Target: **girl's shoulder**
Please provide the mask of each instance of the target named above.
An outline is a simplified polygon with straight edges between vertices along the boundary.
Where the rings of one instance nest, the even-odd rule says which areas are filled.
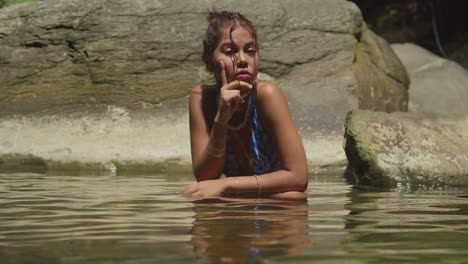
[[[210,85],[206,84],[200,84],[198,85],[197,85],[191,89],[191,93],[194,94],[200,94],[202,95],[207,94],[211,94],[216,93],[217,89],[217,86],[214,84]]]
[[[276,99],[284,97],[283,93],[279,87],[275,84],[271,82],[257,82],[257,100],[262,101],[276,100]]]
[[[216,100],[218,90],[216,85],[211,85],[201,84],[192,88],[190,94],[190,101],[194,103],[198,102],[203,105],[208,104],[212,104],[213,100]]]
[[[191,112],[201,111],[204,117],[209,120],[213,120],[216,113],[217,103],[217,98],[218,90],[216,85],[209,85],[201,84],[192,88],[190,95],[189,103]]]
[[[282,123],[283,119],[288,117],[289,113],[287,100],[280,88],[276,84],[268,82],[257,82],[257,91],[256,104],[262,126],[269,131],[278,126],[278,124]]]

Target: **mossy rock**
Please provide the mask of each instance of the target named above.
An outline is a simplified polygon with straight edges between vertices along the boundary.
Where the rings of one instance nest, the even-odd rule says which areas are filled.
[[[90,158],[89,168],[101,166],[91,164],[95,160],[126,162],[136,169],[147,170],[147,160],[184,159],[186,168],[190,166],[187,95],[193,86],[211,79],[200,59],[207,12],[213,9],[238,11],[256,23],[259,36],[261,61],[259,78],[277,83],[286,95],[294,121],[303,140],[311,169],[318,167],[331,168],[334,164],[345,165],[346,159],[341,144],[344,117],[348,111],[360,108],[389,111],[407,111],[407,74],[386,43],[366,28],[360,10],[350,1],[294,0],[255,1],[244,0],[176,1],[128,0],[49,0],[1,8],[0,14],[0,81],[2,88],[0,95],[0,136],[5,153],[22,152],[33,153],[48,160],[83,163],[82,158]],[[121,122],[106,126],[105,121],[98,121],[89,128],[106,128],[72,133],[54,133],[72,125],[85,123],[88,115],[105,113],[109,106],[124,109],[135,124],[121,128]],[[78,122],[36,121],[38,117],[53,116],[66,121],[69,113],[80,116]],[[35,141],[31,148],[15,143],[16,138],[24,138],[26,142],[33,137]],[[136,116],[142,112],[156,118],[149,120]],[[115,136],[111,142],[107,137],[99,138],[108,131]],[[46,144],[51,139],[49,131],[53,132],[59,140]],[[136,158],[125,151],[128,147],[135,149]],[[135,146],[134,141],[145,142],[138,150]],[[161,165],[161,171],[170,170],[172,166]],[[16,130],[2,127],[3,123],[8,124]],[[23,116],[31,119],[31,124],[24,121]],[[151,122],[159,126],[150,130]],[[125,135],[118,138],[119,130]],[[80,145],[85,145],[89,148],[85,150]],[[71,149],[70,153],[60,149]]]
[[[30,154],[5,154],[0,156],[0,173],[47,173],[47,165],[45,161],[41,158]]]
[[[347,176],[355,185],[380,188],[395,188],[402,184],[447,185],[459,185],[464,186],[468,185],[468,144],[464,141],[462,136],[458,134],[450,127],[427,120],[423,120],[409,113],[389,113],[357,110],[349,113],[346,118],[344,147],[349,164],[347,170]]]

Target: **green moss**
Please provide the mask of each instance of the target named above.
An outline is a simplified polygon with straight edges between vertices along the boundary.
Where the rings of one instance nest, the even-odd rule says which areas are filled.
[[[367,123],[362,123],[353,111],[352,111],[347,114],[345,122],[345,139],[344,143],[345,151],[349,164],[346,173],[347,178],[353,183],[359,186],[370,186],[378,188],[392,188],[396,186],[396,182],[388,176],[378,163],[377,150],[376,145],[371,142],[372,135],[372,131]]]
[[[169,159],[171,160],[157,161],[123,161],[101,162],[91,162],[69,161],[47,161],[48,169],[48,174],[55,175],[132,175],[145,175],[167,173],[187,173],[191,172],[191,168],[190,164],[186,164],[175,159]]]
[[[371,162],[373,165],[377,165],[377,158],[376,149],[375,145],[370,142],[371,135],[368,134],[371,132],[368,128],[368,124],[363,124],[356,119],[353,111],[352,111],[347,114],[345,121],[345,133],[351,137],[355,140],[356,147],[359,151],[360,158],[367,161]]]
[[[355,55],[354,60],[352,64],[352,68],[355,67],[359,67],[362,63],[362,57],[364,52],[364,48],[362,42],[357,42],[356,47]]]
[[[123,174],[127,175],[132,174],[143,174],[166,173],[191,173],[192,169],[190,164],[186,164],[177,159],[169,159],[162,161],[114,161],[117,171],[117,174],[121,175]]]
[[[36,82],[26,81],[7,86],[4,92],[0,96],[0,103],[4,107],[4,111],[16,113],[27,113],[40,111],[44,109],[57,107],[59,111],[61,107],[73,105],[104,104],[110,104],[128,107],[137,107],[139,102],[145,102],[151,104],[157,104],[167,100],[177,99],[185,96],[189,93],[189,89],[177,89],[177,87],[190,87],[173,81],[160,80],[142,84],[126,79],[115,85],[111,85],[106,83],[99,84],[91,83],[88,79],[81,76],[69,75],[59,79],[52,78],[46,82]]]
[[[368,56],[366,53],[365,49],[366,37],[368,33],[367,32],[367,27],[364,23],[361,27],[359,40],[356,44],[356,48],[354,62],[353,60],[352,68],[359,67],[365,67],[364,63],[366,63],[366,61],[364,61]]]
[[[8,5],[23,3],[28,2],[36,2],[39,0],[0,0],[0,8],[1,8]]]
[[[79,175],[105,175],[114,174],[108,169],[106,169],[105,164],[97,162],[90,162],[68,161],[61,161],[47,160],[47,174],[52,175],[68,175],[72,176]]]
[[[151,161],[153,160],[141,161],[132,160],[124,161],[98,162],[86,162],[74,160],[67,161],[59,160],[48,160],[29,154],[6,154],[0,156],[0,173],[37,173],[53,175],[122,175],[174,173],[191,173],[192,169],[191,164],[177,159],[170,159],[159,161]]]
[[[29,154],[6,154],[4,155],[0,155],[0,173],[47,173],[47,166],[44,160],[39,157]]]
[[[468,175],[437,175],[433,172],[429,170],[426,170],[422,168],[400,168],[400,172],[401,178],[398,182],[404,183],[420,185],[429,186],[468,186]]]

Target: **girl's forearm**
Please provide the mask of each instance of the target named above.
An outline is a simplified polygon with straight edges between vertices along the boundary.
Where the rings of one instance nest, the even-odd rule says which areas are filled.
[[[193,166],[193,170],[198,182],[199,181],[210,180],[219,178],[224,168],[225,151],[226,147],[227,127],[226,125],[219,124],[215,122],[211,131],[209,139],[207,144],[205,148],[201,154],[198,160],[194,161]]]
[[[279,170],[271,173],[254,176],[227,177],[219,180],[226,184],[226,193],[235,194],[249,194],[256,195],[263,197],[273,194],[295,191],[299,192],[303,192],[307,189],[308,181],[308,176],[306,172],[296,172],[285,170]]]

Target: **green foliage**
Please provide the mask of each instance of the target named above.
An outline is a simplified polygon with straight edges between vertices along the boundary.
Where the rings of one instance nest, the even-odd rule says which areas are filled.
[[[0,8],[5,7],[5,6],[15,4],[27,2],[35,2],[39,0],[0,0]]]

